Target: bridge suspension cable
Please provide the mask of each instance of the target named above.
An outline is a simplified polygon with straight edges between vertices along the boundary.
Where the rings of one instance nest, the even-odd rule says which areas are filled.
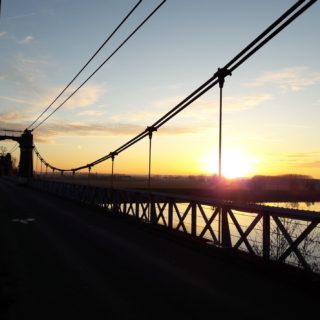
[[[100,64],[98,68],[96,68],[94,72],[82,82],[80,86],[79,86],[61,103],[48,115],[41,121],[35,126],[32,129],[30,124],[29,129],[30,127],[33,132],[35,130],[45,122],[56,112],[70,99],[96,74],[110,59],[114,56],[137,31],[153,16],[167,0],[163,0],[142,22],[138,25],[112,53]],[[56,98],[55,100],[50,106],[57,100]],[[58,96],[60,97],[62,93]]]
[[[17,142],[10,150],[8,153],[11,154],[18,148],[19,144]]]
[[[139,0],[126,16],[112,32],[96,51],[80,70],[73,78],[58,95],[44,110],[26,129],[30,129],[52,106],[79,76],[83,71],[91,62],[97,55],[102,49],[110,40],[125,22],[141,3],[144,0]]]
[[[213,87],[222,81],[226,76],[230,76],[234,70],[235,70],[247,60],[286,27],[315,3],[319,0],[299,0],[264,31],[241,51],[222,68],[218,68],[217,72],[205,82],[174,107],[154,123],[143,131],[112,152],[88,164],[72,169],[64,169],[56,168],[50,165],[51,168],[62,172],[69,171],[73,172],[92,167],[100,163],[109,159],[113,161],[115,156],[124,151],[146,137],[148,137],[150,132],[150,127],[154,131],[156,131],[192,103]]]

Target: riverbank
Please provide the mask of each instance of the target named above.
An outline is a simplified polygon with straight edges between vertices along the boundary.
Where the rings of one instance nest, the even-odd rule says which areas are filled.
[[[193,177],[173,176],[169,177],[159,176],[151,178],[150,188],[153,192],[157,192],[187,196],[206,197],[218,199],[238,201],[257,202],[315,202],[320,201],[320,191],[316,189],[302,187],[298,184],[291,183],[287,189],[285,186],[277,184],[270,185],[258,184],[249,179],[242,179],[224,180],[221,182],[214,181],[211,177]],[[109,188],[149,190],[149,186],[147,177],[139,176],[115,176],[113,180],[108,176],[99,175],[57,176],[43,175],[42,179],[51,179],[64,182],[78,184]]]

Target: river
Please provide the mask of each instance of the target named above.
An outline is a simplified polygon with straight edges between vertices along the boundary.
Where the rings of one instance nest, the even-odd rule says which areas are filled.
[[[268,202],[264,203],[259,203],[259,204],[276,207],[281,207],[285,208],[302,210],[315,211],[320,213],[320,202]]]

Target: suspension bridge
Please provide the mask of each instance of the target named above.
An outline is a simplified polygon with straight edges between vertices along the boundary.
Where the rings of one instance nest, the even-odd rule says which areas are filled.
[[[56,102],[139,5],[139,1],[84,66],[52,102],[28,127],[21,131],[4,129],[0,130],[0,140],[14,140],[20,148],[19,175],[28,188],[19,188],[9,178],[0,182],[1,200],[6,211],[2,213],[2,234],[10,241],[5,246],[6,250],[15,252],[9,257],[17,267],[14,271],[17,277],[21,277],[28,292],[19,291],[17,311],[11,311],[14,318],[27,314],[33,319],[50,318],[46,309],[55,301],[59,307],[51,312],[54,319],[58,310],[66,310],[69,317],[99,316],[104,313],[114,318],[127,319],[142,317],[162,317],[169,314],[195,319],[208,314],[200,307],[212,305],[218,314],[229,316],[253,316],[268,319],[276,312],[293,318],[298,314],[283,307],[288,303],[299,303],[305,307],[300,315],[307,315],[316,296],[307,294],[290,279],[288,286],[279,285],[277,275],[298,278],[312,287],[319,282],[320,266],[320,212],[279,208],[255,204],[202,197],[177,196],[152,191],[152,140],[158,131],[177,115],[215,86],[219,86],[220,99],[219,128],[219,175],[221,176],[223,90],[225,82],[241,65],[314,4],[318,0],[298,1],[225,65],[179,103],[144,130],[114,150],[91,162],[72,168],[59,168],[41,155],[33,140],[34,133],[41,126],[85,85],[152,16],[166,1],[161,2],[95,71],[60,104],[50,112]],[[112,182],[110,188],[81,185],[34,177],[34,159],[54,173],[73,173],[88,170],[105,161],[111,161],[111,182],[115,174],[114,164],[118,155],[130,148],[143,139],[149,139],[148,152],[148,190],[127,190],[115,188]],[[50,278],[53,263],[59,272]],[[102,298],[108,300],[108,311],[102,302]],[[36,275],[32,270],[35,264],[39,264]],[[40,307],[35,305],[35,301],[40,301]],[[59,295],[67,300],[57,299]]]

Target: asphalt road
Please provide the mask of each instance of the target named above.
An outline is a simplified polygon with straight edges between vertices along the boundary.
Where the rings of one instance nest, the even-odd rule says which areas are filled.
[[[169,319],[281,319],[308,319],[318,308],[319,296],[304,287],[294,285],[294,281],[288,282],[235,262],[210,255],[160,232],[147,225],[104,213],[0,179],[0,287],[1,319]]]

